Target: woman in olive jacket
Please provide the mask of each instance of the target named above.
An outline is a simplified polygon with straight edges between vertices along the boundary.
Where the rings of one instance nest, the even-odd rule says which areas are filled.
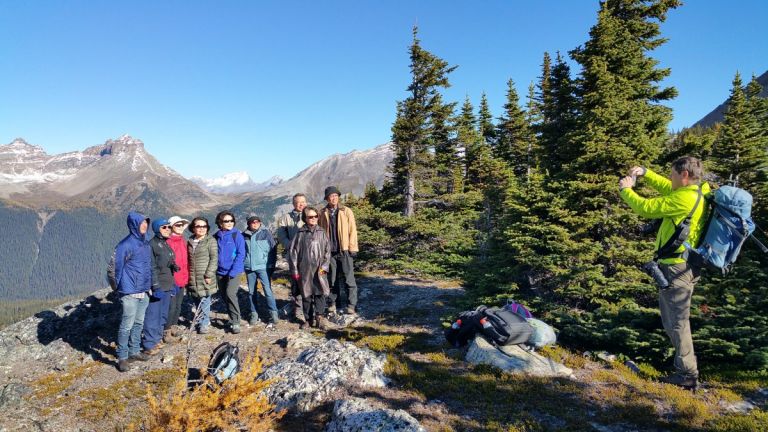
[[[188,291],[195,300],[200,311],[200,317],[197,329],[199,334],[208,333],[210,322],[211,297],[218,289],[216,278],[216,272],[218,264],[218,250],[216,240],[208,234],[209,226],[207,219],[202,217],[195,217],[187,227],[192,234],[188,241],[189,271],[189,280]]]

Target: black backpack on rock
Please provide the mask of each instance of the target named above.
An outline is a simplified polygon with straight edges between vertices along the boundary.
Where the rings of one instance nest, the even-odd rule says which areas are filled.
[[[452,324],[444,333],[447,341],[455,347],[465,346],[479,332],[490,342],[496,346],[522,344],[528,341],[532,333],[533,329],[526,319],[518,314],[502,308],[479,306],[476,310],[462,312]]]
[[[526,343],[529,339],[534,330],[524,317],[506,309],[493,307],[483,309],[484,318],[480,320],[482,334],[492,343],[497,346],[515,345]]]

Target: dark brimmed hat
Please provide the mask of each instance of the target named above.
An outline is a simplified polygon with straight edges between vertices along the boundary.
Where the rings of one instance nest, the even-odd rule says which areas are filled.
[[[330,186],[325,189],[324,194],[324,199],[328,200],[326,199],[332,194],[342,195],[341,194],[339,190],[336,186]]]
[[[257,216],[253,215],[252,215],[247,218],[247,224],[249,224],[253,222],[254,221],[262,222],[261,218]]]

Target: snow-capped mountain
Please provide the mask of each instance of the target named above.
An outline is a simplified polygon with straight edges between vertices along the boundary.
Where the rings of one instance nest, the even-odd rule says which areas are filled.
[[[234,194],[246,192],[260,192],[284,181],[280,176],[274,176],[261,183],[254,182],[247,172],[242,171],[225,174],[220,177],[210,179],[199,177],[190,177],[190,180],[196,183],[204,189],[210,192],[222,194]]]
[[[35,207],[92,207],[117,210],[129,208],[165,208],[178,211],[207,208],[218,204],[218,200],[199,187],[157,160],[145,150],[143,142],[128,135],[124,135],[114,140],[107,140],[104,144],[89,147],[84,150],[49,156],[41,147],[32,145],[20,138],[0,148],[0,198],[8,199],[19,204]]]

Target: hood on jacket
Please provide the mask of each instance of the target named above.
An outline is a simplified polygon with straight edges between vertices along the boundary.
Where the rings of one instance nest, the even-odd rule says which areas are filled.
[[[162,236],[160,232],[160,228],[161,226],[169,224],[168,220],[163,218],[159,218],[152,222],[152,228],[156,236],[162,239],[166,238]]]
[[[145,220],[149,225],[150,219],[139,213],[132,211],[128,213],[127,220],[127,224],[130,234],[141,240],[145,240],[145,235],[140,232],[140,226]]]

